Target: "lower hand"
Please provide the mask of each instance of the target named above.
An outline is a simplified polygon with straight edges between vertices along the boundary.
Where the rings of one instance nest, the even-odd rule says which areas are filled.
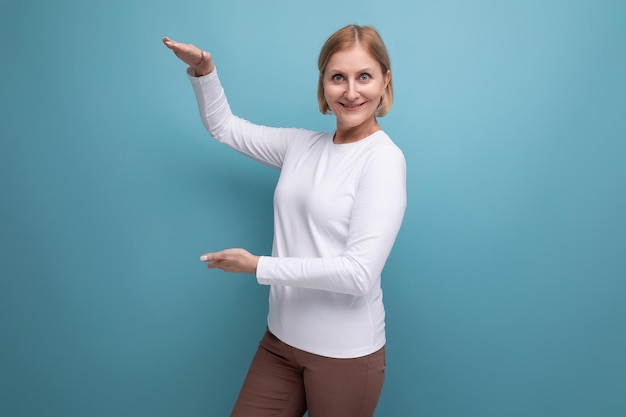
[[[256,274],[257,265],[259,260],[259,256],[254,255],[244,249],[236,248],[232,248],[216,252],[206,253],[201,256],[200,260],[207,263],[208,268],[217,268],[227,272],[236,272]]]

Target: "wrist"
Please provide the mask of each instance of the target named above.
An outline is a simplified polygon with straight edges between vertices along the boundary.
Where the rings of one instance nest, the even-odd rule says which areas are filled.
[[[213,71],[215,67],[210,56],[206,52],[202,50],[201,52],[201,56],[200,60],[193,68],[196,77],[199,77],[207,75]]]
[[[260,256],[254,256],[253,261],[253,267],[252,272],[256,277],[259,262],[260,258]]]

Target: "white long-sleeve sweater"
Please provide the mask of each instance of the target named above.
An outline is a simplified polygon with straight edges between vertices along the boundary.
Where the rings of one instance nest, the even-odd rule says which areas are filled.
[[[382,130],[359,141],[346,144],[333,144],[333,133],[290,128],[274,128],[252,124],[232,114],[216,71],[201,78],[187,71],[196,96],[202,120],[210,135],[222,143],[258,161],[281,171],[274,195],[274,236],[272,256],[260,256],[256,277],[259,284],[270,285],[268,329],[282,341],[296,348],[323,356],[338,358],[355,358],[375,352],[385,344],[385,316],[381,285],[381,273],[399,231],[406,207],[406,164],[402,152]]]

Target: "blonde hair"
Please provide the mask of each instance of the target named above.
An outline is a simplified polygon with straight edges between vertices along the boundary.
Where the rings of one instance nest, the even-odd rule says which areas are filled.
[[[317,94],[319,110],[323,114],[330,114],[330,108],[324,96],[323,78],[326,67],[329,60],[332,55],[337,52],[359,44],[380,64],[383,75],[390,71],[390,59],[385,45],[379,33],[372,27],[368,26],[349,25],[340,29],[330,36],[322,47],[318,60],[319,77]],[[383,94],[378,108],[375,115],[381,117],[388,113],[392,105],[393,99],[393,89],[390,72],[389,82]]]

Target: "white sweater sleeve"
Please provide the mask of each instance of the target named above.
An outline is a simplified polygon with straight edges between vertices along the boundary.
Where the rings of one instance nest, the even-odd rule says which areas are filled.
[[[379,283],[380,275],[400,229],[406,206],[406,164],[403,154],[398,148],[389,146],[380,150],[368,161],[360,178],[358,190],[353,206],[345,250],[340,256],[317,258],[290,258],[261,256],[257,268],[257,280],[260,284],[273,285],[284,285],[329,291],[360,296],[367,294],[375,284]]]
[[[256,125],[236,116],[232,112],[222,87],[216,70],[206,76],[195,77],[192,70],[188,68],[187,73],[196,97],[201,118],[208,133],[218,141],[238,151],[251,158],[274,168],[280,169],[287,149],[289,140],[297,133],[297,129],[277,128]]]

